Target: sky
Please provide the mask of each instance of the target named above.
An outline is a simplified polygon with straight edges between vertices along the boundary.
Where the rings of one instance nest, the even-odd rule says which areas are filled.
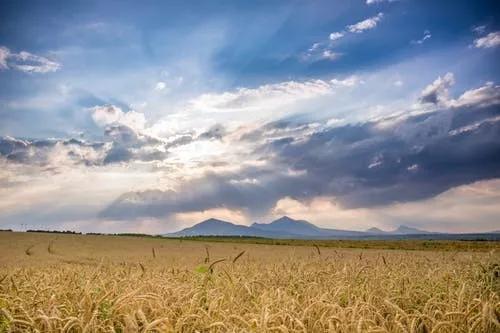
[[[247,225],[286,215],[331,228],[361,230],[374,227],[389,230],[402,224],[431,231],[478,232],[500,230],[500,4],[496,1],[361,0],[233,1],[0,1],[0,229],[46,229],[91,232],[135,232],[156,234],[175,231],[212,217]]]

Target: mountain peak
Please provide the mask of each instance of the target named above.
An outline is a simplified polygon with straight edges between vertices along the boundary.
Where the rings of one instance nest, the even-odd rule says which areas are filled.
[[[376,227],[373,227],[366,230],[367,233],[376,234],[385,234],[388,232],[386,231],[385,231]]]
[[[231,223],[226,221],[225,221],[214,218],[211,218],[207,219],[199,223],[200,224],[206,224],[223,223]]]
[[[400,225],[397,229],[393,231],[393,233],[400,234],[425,234],[430,233],[430,232],[411,227],[404,225]]]
[[[251,226],[262,230],[278,232],[291,234],[311,236],[320,236],[322,233],[322,229],[311,223],[304,220],[296,220],[288,216],[284,216],[267,224],[265,223],[255,223]]]
[[[293,222],[298,222],[298,220],[293,219],[288,216],[284,215],[286,216],[282,216],[282,217],[275,220],[270,223],[276,223]]]

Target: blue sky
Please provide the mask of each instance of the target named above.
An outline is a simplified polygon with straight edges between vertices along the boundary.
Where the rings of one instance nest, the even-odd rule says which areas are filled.
[[[499,98],[500,7],[496,1],[365,0],[361,1],[202,1],[0,1],[0,195],[0,226],[19,228],[20,224],[51,228],[69,228],[81,230],[161,232],[174,230],[211,216],[243,223],[267,220],[284,213],[329,227],[361,229],[373,226],[390,228],[402,223],[434,230],[469,231],[500,229],[494,204],[500,199]],[[414,216],[425,209],[427,216]]]

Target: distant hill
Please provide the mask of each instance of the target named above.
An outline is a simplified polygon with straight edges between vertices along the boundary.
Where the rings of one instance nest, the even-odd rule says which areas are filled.
[[[494,233],[460,234],[454,234],[431,232],[403,225],[391,231],[385,231],[378,228],[371,228],[364,231],[358,231],[334,229],[322,228],[304,220],[296,220],[287,216],[284,216],[269,223],[254,223],[250,226],[240,225],[225,221],[212,218],[201,222],[191,227],[172,233],[162,236],[171,237],[217,236],[230,236],[253,237],[301,239],[497,239]]]
[[[256,228],[260,230],[270,231],[282,233],[291,233],[291,234],[316,236],[321,235],[322,229],[306,221],[302,220],[296,220],[292,219],[287,216],[284,216],[268,224],[264,223],[255,223],[250,226]]]
[[[436,234],[436,232],[432,232],[402,225],[400,225],[397,229],[390,231],[385,231],[374,227],[366,230],[366,233],[373,235],[421,235]]]
[[[391,232],[393,234],[400,234],[404,235],[413,234],[430,234],[435,233],[415,228],[409,227],[404,225],[400,225],[397,229]]]
[[[379,235],[390,234],[390,232],[385,231],[375,227],[373,227],[366,230],[366,233],[374,235]]]
[[[321,228],[305,220],[296,220],[286,216],[280,218],[269,223],[255,223],[250,226],[240,225],[225,221],[212,218],[201,222],[191,227],[172,233],[165,235],[172,237],[199,236],[251,236],[273,238],[327,238],[350,237],[362,237],[371,233],[356,231]]]
[[[252,224],[252,227],[262,230],[271,231],[284,235],[297,236],[301,238],[309,237],[318,238],[323,238],[339,236],[360,236],[364,234],[363,232],[345,230],[321,228],[305,220],[296,220],[286,216],[284,216],[268,224],[262,223],[256,223]]]
[[[178,237],[187,236],[254,236],[269,237],[269,234],[273,233],[266,233],[265,232],[242,225],[238,225],[228,222],[212,218],[201,222],[193,226],[174,233],[168,234],[168,236],[180,236]]]

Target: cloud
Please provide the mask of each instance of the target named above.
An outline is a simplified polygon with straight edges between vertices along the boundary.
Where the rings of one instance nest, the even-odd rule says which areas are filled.
[[[333,86],[342,87],[353,87],[364,83],[364,81],[357,76],[356,75],[352,75],[345,78],[341,80],[335,78],[330,80],[330,84]]]
[[[108,164],[126,162],[144,162],[161,161],[165,159],[168,155],[166,144],[160,139],[153,137],[142,131],[122,123],[114,123],[105,127],[105,137],[111,144],[111,148],[107,150],[106,155],[102,163],[105,165]]]
[[[369,5],[380,3],[387,2],[391,2],[400,1],[398,0],[366,0],[366,4]]]
[[[144,114],[134,111],[123,112],[121,108],[113,105],[104,105],[100,106],[95,106],[87,110],[91,113],[92,118],[96,124],[101,127],[105,127],[109,125],[116,124],[121,124],[137,130],[141,130],[144,129],[146,121]]]
[[[342,32],[334,32],[330,34],[329,37],[330,40],[333,41],[337,40],[343,37],[344,35],[344,33]]]
[[[437,105],[442,104],[446,104],[448,101],[448,88],[454,84],[455,82],[453,73],[446,73],[443,77],[439,77],[431,84],[426,87],[422,92],[419,101],[423,104],[433,104]]]
[[[5,159],[9,162],[17,164],[36,165],[41,167],[45,170],[54,170],[54,171],[76,165],[83,165],[88,166],[100,164],[100,161],[104,158],[105,144],[101,142],[96,142],[92,143],[74,139],[64,140],[60,139],[22,140],[6,136],[0,138],[0,157]]]
[[[491,82],[487,82],[485,85],[479,88],[469,90],[463,93],[458,99],[450,101],[450,105],[455,107],[459,107],[475,105],[485,107],[485,106],[494,105],[500,104],[500,86],[496,85]]]
[[[236,210],[232,210],[224,208],[214,208],[214,209],[176,213],[172,218],[182,224],[186,227],[207,219],[212,218],[215,216],[219,219],[226,221],[230,221],[234,223],[241,224],[247,224],[248,222],[247,216],[242,211]]]
[[[431,198],[452,188],[473,182],[500,177],[500,162],[497,157],[500,150],[500,102],[496,96],[499,91],[491,85],[464,92],[458,99],[447,99],[443,106],[431,112],[397,116],[356,124],[329,126],[325,124],[282,121],[270,123],[240,137],[240,141],[232,144],[253,143],[254,147],[250,154],[265,162],[219,173],[205,172],[198,177],[185,182],[178,188],[167,191],[144,191],[125,193],[101,213],[103,217],[115,219],[130,216],[172,216],[179,213],[221,208],[241,211],[254,218],[269,214],[280,200],[288,198],[304,203],[321,196],[332,197],[344,209],[373,208]],[[452,76],[446,75],[434,82],[425,96],[436,95],[432,100],[441,101],[442,90],[436,88],[450,83]],[[452,105],[451,100],[463,102]]]
[[[483,34],[486,30],[487,26],[485,25],[480,25],[476,26],[471,29],[472,31],[473,32],[477,34]]]
[[[1,46],[0,47],[0,69],[8,69],[7,61],[10,54],[10,50],[8,48]]]
[[[335,38],[330,40],[326,43],[315,43],[300,57],[306,61],[313,61],[326,60],[333,61],[339,59],[342,55],[342,53],[336,52],[333,48],[331,44],[334,40],[341,39],[336,35],[341,33],[332,33],[329,38]]]
[[[426,40],[431,38],[432,36],[429,30],[425,30],[422,38],[418,40],[412,40],[411,43],[414,44],[423,44]]]
[[[145,118],[143,114],[133,111],[125,112],[119,107],[112,105],[102,105],[87,109],[96,125],[102,128],[102,141],[88,141],[73,139],[46,139],[42,140],[28,139],[18,139],[10,137],[0,137],[0,157],[6,158],[10,162],[28,165],[37,165],[46,169],[55,171],[77,165],[94,166],[100,166],[125,162],[144,162],[163,161],[168,155],[169,148],[188,143],[188,141],[180,139],[176,142],[170,142],[150,135],[145,127]]]
[[[348,31],[352,32],[353,33],[361,33],[367,30],[369,30],[375,28],[380,21],[381,21],[383,17],[383,13],[378,13],[377,15],[359,22],[355,24],[347,26]]]
[[[500,31],[495,31],[497,32],[492,32],[485,36],[474,40],[474,46],[477,48],[491,48],[496,47],[500,45]]]
[[[29,139],[22,140],[10,137],[0,137],[0,156],[10,163],[37,166],[43,171],[58,172],[76,166],[102,166],[115,163],[128,162],[141,162],[162,161],[168,156],[167,145],[156,139],[137,132],[133,129],[124,125],[115,124],[106,127],[103,141],[91,142],[73,139],[45,139],[41,140]]]
[[[500,212],[500,208],[497,203],[500,198],[500,179],[481,181],[452,188],[432,198],[413,202],[399,203],[369,209],[361,208],[345,209],[332,197],[316,197],[306,202],[287,197],[279,200],[271,212],[272,219],[285,215],[300,219],[311,221],[320,226],[364,230],[375,226],[389,231],[402,224],[422,228],[430,231],[465,232],[478,232],[478,222],[482,231],[492,231],[497,229],[497,217]]]
[[[367,30],[375,28],[378,23],[383,17],[383,13],[378,13],[377,15],[367,19],[359,22],[355,24],[346,26],[347,31],[342,31],[334,32],[330,33],[329,37],[327,41],[319,42],[313,44],[302,57],[305,60],[311,61],[326,60],[331,60],[329,61],[337,60],[343,53],[336,52],[333,47],[335,42],[344,37],[348,32],[353,33],[361,33]],[[431,37],[424,36],[424,40]]]
[[[208,129],[206,132],[204,132],[198,136],[198,139],[217,139],[219,140],[223,138],[226,134],[227,133],[225,127],[220,124],[216,124]]]
[[[32,54],[26,51],[22,51],[18,53],[11,52],[7,47],[0,46],[0,69],[4,70],[8,69],[12,69],[21,71],[27,73],[42,73],[55,72],[61,68],[61,64],[54,61],[48,59],[44,57]]]
[[[425,104],[432,104],[447,107],[465,107],[469,106],[484,107],[492,105],[496,105],[500,103],[500,86],[496,85],[491,82],[487,82],[484,86],[466,91],[456,99],[450,99],[448,90],[455,82],[454,75],[451,73],[447,73],[442,77],[438,77],[433,83],[429,85],[423,90],[419,99],[420,103]]]
[[[157,84],[155,86],[154,90],[158,91],[162,91],[162,90],[166,89],[166,84],[167,83],[159,81],[161,82],[157,82]]]
[[[324,50],[321,55],[321,56],[323,59],[334,60],[338,59],[341,55],[340,53],[334,52],[331,50]]]
[[[300,82],[296,81],[289,81],[273,84],[262,85],[256,88],[240,88],[234,91],[226,92],[218,94],[203,94],[190,102],[190,108],[194,110],[200,110],[204,112],[240,112],[257,111],[263,108],[274,108],[278,106],[283,106],[300,100],[312,98],[328,94],[332,92],[332,85],[327,81],[316,79],[318,80],[309,80]]]

